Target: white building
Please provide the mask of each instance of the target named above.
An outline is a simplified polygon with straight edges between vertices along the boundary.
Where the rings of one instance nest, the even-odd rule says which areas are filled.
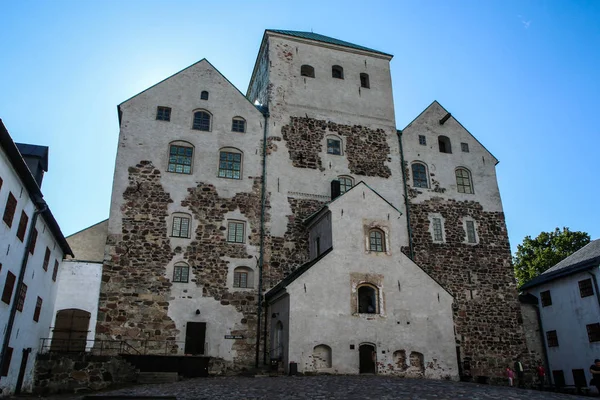
[[[600,276],[600,238],[593,241],[521,287],[524,294],[535,296],[539,301],[541,324],[549,365],[549,374],[556,386],[565,386],[587,387],[591,377],[589,369],[595,359],[600,357],[600,294],[598,288],[598,280]]]
[[[48,337],[53,320],[54,301],[57,293],[57,277],[60,262],[71,250],[50,210],[44,202],[40,188],[44,171],[47,171],[48,147],[15,144],[0,120],[0,213],[2,217],[0,224],[0,324],[2,344],[0,366],[0,395],[30,390],[33,384],[33,371],[36,354],[40,351],[41,339]]]

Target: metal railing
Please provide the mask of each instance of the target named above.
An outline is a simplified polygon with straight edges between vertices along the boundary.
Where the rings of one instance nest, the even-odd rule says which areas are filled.
[[[121,354],[144,355],[184,355],[185,342],[181,341],[163,340],[140,340],[136,339],[126,340],[98,340],[74,339],[42,338],[40,341],[40,353],[86,353],[98,355],[116,355]]]

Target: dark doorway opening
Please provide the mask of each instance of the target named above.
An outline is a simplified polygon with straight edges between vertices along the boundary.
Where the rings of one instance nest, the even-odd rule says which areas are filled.
[[[20,394],[21,392],[22,387],[27,365],[29,355],[32,349],[31,348],[27,348],[22,350],[22,359],[21,363],[18,377],[17,382],[15,389],[15,394]]]
[[[51,345],[51,351],[60,352],[84,352],[86,348],[90,317],[90,313],[86,311],[78,309],[64,309],[57,312],[56,316]]]
[[[188,322],[186,328],[185,350],[185,354],[200,355],[204,354],[206,323],[204,322]]]
[[[370,373],[374,375],[375,371],[376,351],[374,346],[369,344],[362,344],[359,348],[359,371],[362,375],[362,373]]]

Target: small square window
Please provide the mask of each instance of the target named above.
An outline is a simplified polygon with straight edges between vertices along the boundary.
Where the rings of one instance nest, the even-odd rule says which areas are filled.
[[[173,221],[172,232],[171,236],[185,238],[189,238],[189,234],[190,218],[184,217],[173,217]]]
[[[549,290],[548,290],[540,293],[542,307],[544,307],[552,305],[552,300],[551,295]]]
[[[23,312],[23,309],[26,297],[27,289],[27,285],[23,283],[22,283],[18,294],[16,307],[17,311]]]
[[[467,242],[470,243],[476,243],[475,227],[474,222],[475,221],[466,221],[467,238]]]
[[[244,243],[244,222],[228,222],[228,230],[227,241],[234,243]]]
[[[589,341],[590,342],[596,342],[600,341],[600,323],[596,323],[592,324],[586,325]]]
[[[330,154],[337,155],[341,155],[341,144],[339,140],[333,139],[327,139],[327,153]]]
[[[245,131],[245,120],[240,118],[236,118],[232,120],[232,130],[233,132],[237,132],[244,133]]]
[[[419,135],[419,144],[422,145],[426,145],[427,143],[426,144],[426,139],[425,135]]]
[[[174,268],[173,282],[178,282],[185,283],[189,282],[189,266],[185,265],[175,265]]]
[[[209,98],[209,92],[207,91],[202,91],[200,96],[201,100],[208,100]]]
[[[171,109],[172,108],[167,107],[163,107],[159,106],[158,108],[157,106],[157,113],[156,120],[166,121],[170,121]]]
[[[580,295],[582,298],[590,296],[593,296],[594,292],[592,285],[592,283],[591,278],[589,279],[583,280],[578,282],[579,285]]]
[[[552,331],[547,331],[546,334],[547,341],[548,345],[548,347],[557,347],[559,346],[556,329]]]
[[[441,218],[433,218],[433,237],[434,241],[439,242],[443,242],[443,234],[442,223]]]
[[[467,153],[469,152],[469,148],[468,143],[461,143],[461,148],[462,152],[467,152]]]

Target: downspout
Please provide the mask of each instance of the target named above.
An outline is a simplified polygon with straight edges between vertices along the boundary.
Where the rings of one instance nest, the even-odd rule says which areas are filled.
[[[411,260],[414,260],[414,253],[413,248],[412,233],[410,221],[410,210],[408,196],[406,179],[405,164],[403,153],[402,136],[402,130],[397,130],[400,151],[401,161],[401,167],[403,183],[404,191],[405,208],[406,212],[407,220],[407,228],[409,244],[409,256]]]
[[[600,295],[598,283],[596,275],[589,271],[587,271],[592,277],[592,279],[594,283],[596,297],[598,302],[600,308]]]
[[[265,226],[265,214],[266,192],[266,169],[267,131],[269,114],[267,110],[262,110],[264,117],[264,129],[262,153],[263,151],[262,164],[261,191],[261,204],[260,227],[260,242],[259,246],[260,250],[259,261],[259,276],[258,293],[257,316],[256,344],[255,365],[258,369],[259,362],[261,327],[262,305],[263,297],[262,293],[263,287],[264,248]],[[264,358],[266,359],[266,353],[265,352]],[[266,349],[262,350],[266,352]]]
[[[18,297],[24,283],[23,282],[29,255],[29,249],[31,245],[34,229],[39,215],[48,209],[44,200],[40,198],[39,200],[34,200],[38,208],[34,212],[30,224],[22,261],[16,288],[11,305],[9,318],[1,350],[0,359],[0,366],[4,366],[6,356],[9,345],[17,310]]]
[[[547,367],[546,375],[550,384],[553,384],[553,378],[551,372],[550,374],[551,369],[549,359],[547,348],[545,340],[543,325],[541,316],[541,312],[538,304],[534,305],[540,329],[540,337],[544,354],[545,364]]]

